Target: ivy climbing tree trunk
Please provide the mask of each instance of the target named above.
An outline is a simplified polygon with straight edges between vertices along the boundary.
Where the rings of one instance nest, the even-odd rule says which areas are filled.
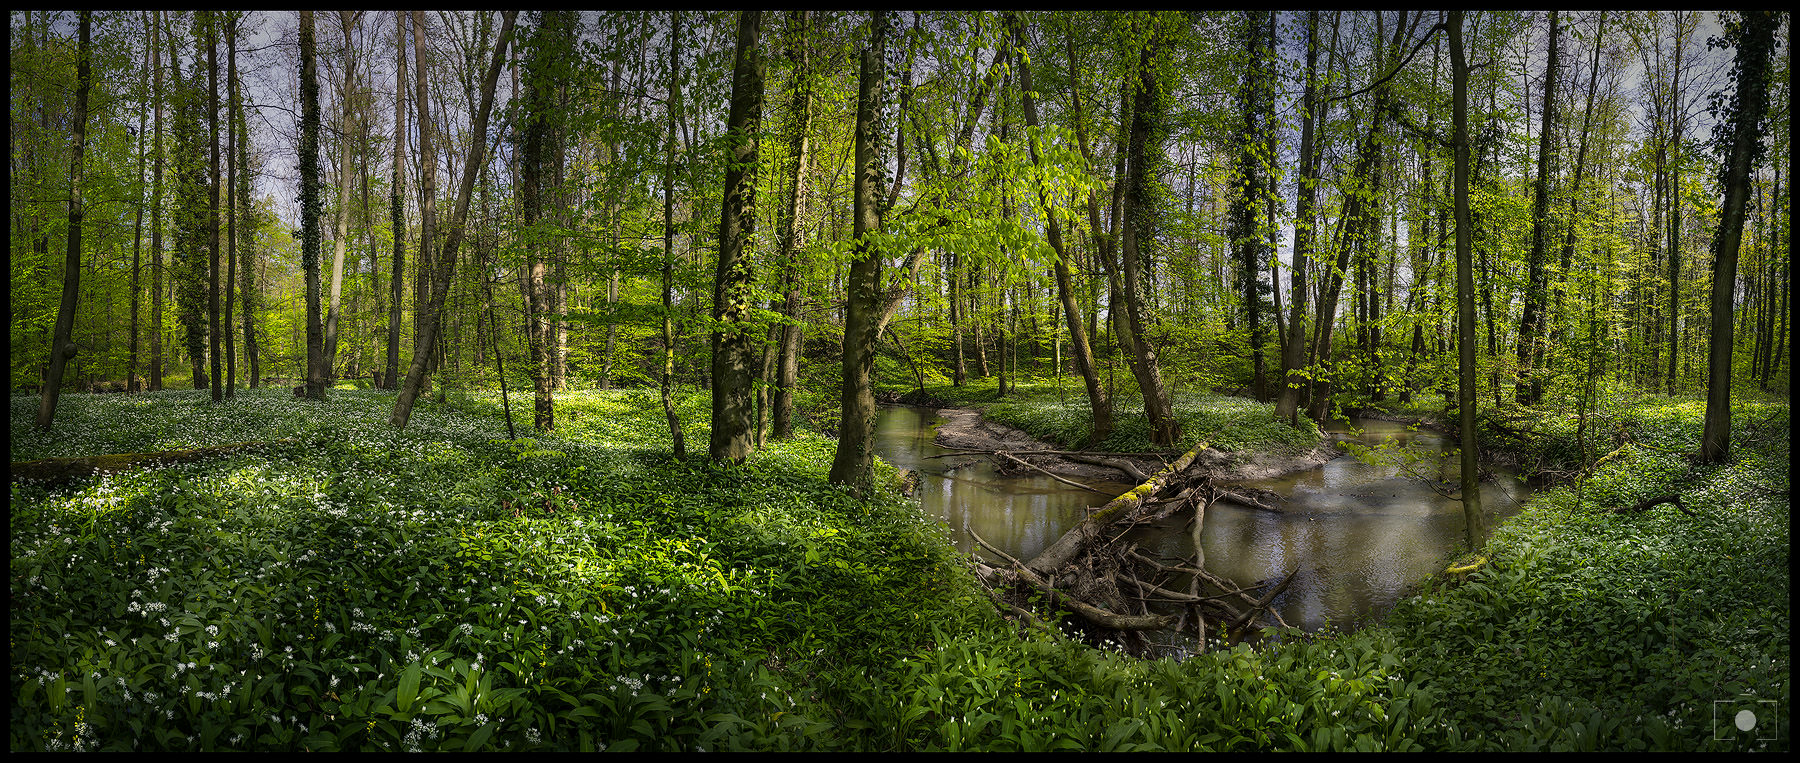
[[[884,163],[877,146],[881,105],[881,85],[885,77],[886,42],[888,19],[885,10],[871,13],[871,40],[862,50],[854,139],[853,237],[855,248],[849,274],[842,355],[843,373],[839,437],[828,479],[863,495],[872,489],[872,440],[875,410],[870,381],[880,305],[882,254],[873,238],[880,232],[881,221],[876,209],[878,176]]]
[[[1768,68],[1779,18],[1774,11],[1749,11],[1727,24],[1726,35],[1738,43],[1734,75],[1737,80],[1730,121],[1718,129],[1716,134],[1729,137],[1727,163],[1722,174],[1726,193],[1720,210],[1720,222],[1713,246],[1714,260],[1708,374],[1708,394],[1700,456],[1701,463],[1723,462],[1729,455],[1733,337],[1733,316],[1739,248],[1741,242],[1751,173],[1762,151],[1760,129],[1768,104]]]
[[[319,261],[321,200],[318,156],[320,124],[316,64],[315,22],[312,10],[301,10],[299,36],[301,54],[301,99],[302,111],[299,156],[302,261],[306,282],[306,367],[305,398],[323,401],[326,375],[323,330],[320,312],[320,265]]]
[[[1532,242],[1527,262],[1528,279],[1519,331],[1517,349],[1519,376],[1515,389],[1518,402],[1523,405],[1536,405],[1543,391],[1541,371],[1534,367],[1534,361],[1543,354],[1540,346],[1544,340],[1548,272],[1546,262],[1549,233],[1549,197],[1552,180],[1550,166],[1557,114],[1556,83],[1558,71],[1558,41],[1560,30],[1558,13],[1554,9],[1550,13],[1550,32],[1547,64],[1543,85],[1543,106],[1536,180],[1533,191],[1532,224]]]
[[[763,95],[763,65],[760,54],[760,11],[742,11],[739,18],[736,53],[727,126],[728,161],[725,176],[719,252],[714,284],[712,344],[713,350],[712,426],[708,453],[714,461],[741,463],[751,451],[750,433],[753,411],[752,385],[756,355],[750,323],[752,270],[747,246],[754,234],[758,147]]]

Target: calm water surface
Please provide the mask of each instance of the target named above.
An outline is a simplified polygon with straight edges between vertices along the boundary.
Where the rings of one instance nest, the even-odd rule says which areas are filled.
[[[1221,501],[1209,506],[1197,539],[1187,510],[1158,524],[1139,526],[1126,538],[1168,559],[1192,557],[1199,548],[1208,571],[1245,584],[1278,577],[1297,566],[1301,570],[1277,605],[1288,623],[1311,631],[1330,625],[1351,629],[1381,618],[1412,584],[1438,569],[1462,538],[1461,504],[1437,492],[1452,493],[1459,476],[1454,457],[1446,457],[1447,439],[1435,433],[1409,431],[1404,424],[1355,418],[1326,428],[1338,432],[1360,430],[1352,439],[1369,446],[1389,445],[1382,463],[1368,464],[1345,454],[1319,467],[1271,479],[1237,483],[1282,494],[1284,513],[1270,513]],[[986,456],[928,458],[948,451],[934,443],[936,425],[943,421],[930,408],[884,407],[877,418],[876,453],[893,465],[922,472],[918,496],[926,513],[946,523],[957,546],[967,552],[976,549],[970,530],[1021,560],[1033,556],[1081,520],[1085,510],[1133,487],[1129,483],[1078,480],[1108,491],[1106,496],[1076,489],[1040,475],[1000,476]],[[1521,482],[1507,475],[1483,486],[1482,499],[1491,524],[1515,512],[1527,493]],[[1401,445],[1413,463],[1402,464]]]

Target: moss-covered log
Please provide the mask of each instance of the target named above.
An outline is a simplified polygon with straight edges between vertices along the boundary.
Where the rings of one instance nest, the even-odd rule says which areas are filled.
[[[1210,446],[1201,442],[1157,474],[1131,490],[1114,498],[1024,565],[1039,574],[1047,575],[1073,560],[1099,535],[1099,531],[1118,519],[1127,516],[1172,478],[1185,470],[1201,452]]]
[[[248,442],[194,449],[139,453],[126,453],[44,459],[25,462],[14,462],[9,465],[9,476],[12,481],[63,483],[97,475],[199,461],[261,446],[293,441],[292,440]]]

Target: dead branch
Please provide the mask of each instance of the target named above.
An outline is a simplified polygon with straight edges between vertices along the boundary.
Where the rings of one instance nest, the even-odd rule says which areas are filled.
[[[1228,626],[1228,640],[1235,642],[1242,636],[1245,629],[1256,614],[1269,606],[1275,598],[1285,591],[1300,568],[1296,567],[1286,575],[1278,585],[1264,594],[1251,609],[1242,614]]]
[[[10,479],[60,483],[92,476],[181,463],[188,463],[226,455],[243,450],[271,444],[298,442],[294,440],[248,442],[194,449],[139,453],[130,453],[44,459],[26,462],[14,462],[9,465]]]
[[[1003,457],[1015,463],[1050,477],[1058,481],[1074,487],[1092,492],[1106,494],[1106,491],[1073,481],[1050,472],[1042,468],[1032,464],[1005,451],[997,451],[993,454]]]
[[[1637,513],[1662,504],[1673,504],[1677,509],[1691,517],[1698,517],[1698,514],[1686,506],[1681,496],[1674,494],[1669,494],[1648,499],[1632,506],[1616,508],[1609,510],[1613,513]]]

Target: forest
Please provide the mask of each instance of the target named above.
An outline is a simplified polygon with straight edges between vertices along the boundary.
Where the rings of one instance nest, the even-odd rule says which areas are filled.
[[[1789,749],[1790,14],[1770,11],[13,11],[9,13],[11,750],[1762,751]]]

